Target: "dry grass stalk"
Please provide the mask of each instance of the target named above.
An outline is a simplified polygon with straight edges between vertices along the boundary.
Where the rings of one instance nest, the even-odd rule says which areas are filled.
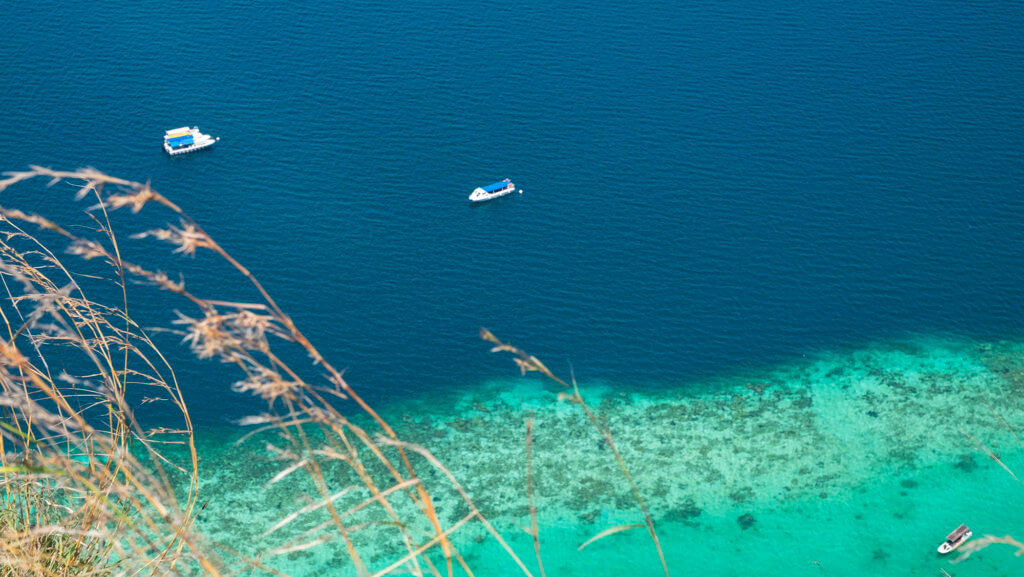
[[[532,430],[533,422],[532,418],[528,418],[526,422],[526,439],[525,443],[526,449],[527,491],[529,510],[531,522],[531,526],[530,533],[532,537],[541,577],[545,577],[545,572],[540,551],[539,532],[537,518],[537,510],[534,499],[533,482],[532,457]]]
[[[514,552],[501,535],[477,508],[468,494],[452,473],[425,448],[407,443],[381,438],[380,442],[387,445],[402,444],[408,449],[423,456],[429,463],[444,474],[469,508],[471,512],[497,541],[526,575],[532,577],[532,575],[518,556]]]
[[[586,547],[591,544],[608,536],[618,533],[640,528],[644,528],[646,525],[642,523],[635,523],[616,526],[603,530],[580,545],[577,550],[581,551]]]
[[[1004,464],[1002,460],[983,443],[978,440],[970,434],[964,431],[961,432],[972,441],[992,459],[998,463],[1015,481],[1023,485],[1024,485],[1024,481],[1020,479]]]
[[[1005,419],[1001,414],[996,411],[994,407],[984,399],[980,399],[980,400],[1014,437],[1019,448],[1024,449],[1024,441],[1017,432]]]
[[[663,551],[651,517],[642,497],[614,441],[610,428],[600,422],[587,405],[579,391],[574,375],[571,386],[572,394],[564,392],[558,394],[558,400],[566,400],[580,407],[611,450],[622,473],[628,482],[635,499],[644,517],[645,524],[656,548],[663,571],[669,577],[669,572]],[[508,343],[504,343],[485,328],[481,328],[480,333],[481,338],[496,345],[490,352],[509,352],[515,355],[515,360],[523,375],[529,371],[537,371],[565,387],[570,388],[568,383],[554,375],[539,359]]]

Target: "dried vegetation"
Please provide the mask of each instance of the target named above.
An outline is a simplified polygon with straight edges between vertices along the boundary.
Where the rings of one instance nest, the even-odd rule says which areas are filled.
[[[178,206],[146,184],[115,178],[90,168],[68,172],[35,166],[0,178],[0,191],[47,185],[77,186],[77,200],[89,199],[88,226],[65,226],[40,215],[0,204],[0,274],[6,293],[0,304],[6,334],[0,346],[0,575],[224,575],[262,570],[276,575],[274,559],[327,546],[343,550],[346,572],[375,576],[398,572],[438,576],[473,572],[451,535],[472,525],[497,542],[526,576],[532,574],[451,473],[426,448],[401,440],[393,428],[347,383],[341,371],[324,358],[254,276]],[[266,546],[259,555],[246,556],[222,544],[207,542],[194,532],[194,522],[203,507],[197,490],[199,469],[191,422],[174,370],[146,331],[128,313],[133,282],[154,286],[181,311],[162,330],[177,333],[196,358],[218,360],[238,370],[232,390],[265,400],[265,411],[241,420],[274,456],[277,468],[266,480],[266,486],[302,479],[310,494],[305,504],[282,511],[278,521],[258,535]],[[184,279],[127,257],[149,239],[171,244],[173,253],[226,263],[248,286],[253,299],[239,303],[192,291]],[[575,387],[554,376],[540,361],[484,332],[481,336],[512,353],[522,370],[538,370],[572,390],[562,398],[580,406],[611,450],[631,487],[664,569],[668,572],[651,518],[607,427],[590,411]],[[111,223],[113,211],[144,211],[175,223],[130,234],[133,251],[126,250]],[[152,403],[172,406],[178,425],[148,429],[135,418],[140,406]],[[455,523],[439,518],[433,497],[441,492],[461,500],[462,516]],[[184,462],[171,461],[164,449],[169,442],[186,449]],[[531,506],[538,567],[543,575],[535,509]],[[371,534],[375,549],[388,555],[366,554],[364,534]],[[604,530],[596,539],[631,528],[625,526]],[[522,499],[532,501],[532,487],[526,487]]]

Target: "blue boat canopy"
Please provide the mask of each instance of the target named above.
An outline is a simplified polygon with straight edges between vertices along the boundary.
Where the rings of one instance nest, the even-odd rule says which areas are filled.
[[[510,185],[510,181],[511,180],[507,179],[502,181],[482,187],[481,188],[486,192],[490,193],[505,188]]]

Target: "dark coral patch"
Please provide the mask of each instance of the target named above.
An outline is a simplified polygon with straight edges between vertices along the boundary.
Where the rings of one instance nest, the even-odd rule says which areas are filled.
[[[751,513],[747,513],[742,515],[737,518],[737,522],[743,531],[751,528],[756,522],[756,520]]]
[[[972,454],[961,454],[958,459],[958,461],[954,466],[954,468],[960,469],[967,473],[973,472],[978,466],[975,456]]]

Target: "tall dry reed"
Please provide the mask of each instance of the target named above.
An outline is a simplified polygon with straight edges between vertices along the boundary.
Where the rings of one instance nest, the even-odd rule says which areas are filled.
[[[651,516],[643,498],[615,442],[610,428],[598,418],[589,407],[580,393],[575,377],[571,377],[571,384],[558,377],[536,357],[519,348],[500,340],[485,328],[481,328],[480,335],[482,339],[495,345],[490,351],[511,353],[522,374],[529,372],[538,372],[572,392],[560,392],[557,400],[571,403],[579,407],[612,452],[619,468],[629,485],[643,517],[643,523],[620,525],[606,529],[579,546],[580,551],[591,543],[614,534],[638,528],[646,528],[655,548],[664,573],[668,577],[669,571],[662,547]],[[537,553],[539,562],[539,543]],[[527,491],[532,495],[532,489]],[[535,531],[534,538],[538,539]]]

